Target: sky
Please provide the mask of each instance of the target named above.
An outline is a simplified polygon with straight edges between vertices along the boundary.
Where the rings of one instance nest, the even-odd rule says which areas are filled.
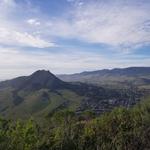
[[[69,74],[78,72],[105,69],[130,67],[131,66],[150,66],[150,0],[0,0],[0,80],[8,79],[19,76],[31,74],[33,72],[40,69],[50,70],[53,74]]]

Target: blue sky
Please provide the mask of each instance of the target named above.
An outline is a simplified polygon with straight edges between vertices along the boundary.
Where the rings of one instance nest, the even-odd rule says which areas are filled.
[[[71,73],[109,68],[136,66],[150,66],[150,0],[71,0],[0,0],[0,72],[1,70],[0,78],[1,80],[14,77],[21,75],[27,75],[38,69],[45,69],[57,74]]]

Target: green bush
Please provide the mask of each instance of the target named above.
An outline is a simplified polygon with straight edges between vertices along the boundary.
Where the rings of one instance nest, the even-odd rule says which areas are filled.
[[[57,112],[52,116],[48,126],[42,127],[38,126],[36,122],[31,119],[27,121],[18,121],[14,122],[0,118],[0,149],[5,150],[142,150],[146,150],[150,149],[150,102],[149,100],[136,105],[133,109],[117,108],[110,112],[96,117],[93,113],[89,111],[82,114],[80,116],[71,111],[67,110]]]

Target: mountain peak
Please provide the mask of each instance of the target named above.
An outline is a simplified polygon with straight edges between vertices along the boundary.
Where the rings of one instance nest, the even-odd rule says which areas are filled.
[[[37,71],[30,75],[32,76],[29,77],[35,77],[43,79],[42,80],[46,78],[56,78],[54,74],[53,74],[48,70],[39,70]]]
[[[44,70],[38,70],[33,73],[34,74],[53,74],[48,70],[46,70],[42,69]]]
[[[64,82],[59,79],[53,74],[49,71],[45,70],[39,70],[35,72],[29,76],[20,77],[10,80],[2,82],[0,85],[1,88],[6,87],[12,87],[18,90],[24,89],[25,90],[32,90],[47,89],[51,89],[55,90],[56,89],[61,88],[67,84],[67,83]]]
[[[25,85],[26,85],[25,88],[28,89],[40,89],[44,88],[51,89],[59,88],[61,85],[65,84],[64,82],[59,79],[53,74],[50,71],[46,70],[39,70],[35,72],[29,76],[28,75],[28,79]]]

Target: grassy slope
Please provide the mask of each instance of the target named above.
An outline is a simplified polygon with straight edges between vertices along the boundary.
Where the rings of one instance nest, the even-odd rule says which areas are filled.
[[[23,102],[18,105],[16,105],[13,103],[12,94],[12,90],[0,91],[0,114],[3,116],[10,118],[16,119],[21,118],[25,119],[29,117],[29,116],[40,117],[46,116],[51,113],[58,109],[68,108],[69,109],[74,110],[79,106],[81,101],[84,98],[69,90],[51,91],[45,90],[47,89],[41,89],[43,90],[38,90],[40,91],[26,93],[22,91],[19,92],[18,95],[24,98]],[[44,99],[42,96],[43,93],[47,93],[48,97],[47,99]]]
[[[3,90],[0,90],[0,111],[3,116],[6,116],[7,114],[8,111],[9,113],[8,109],[9,110],[11,111],[11,110],[13,106],[12,100],[12,96],[11,89],[7,89]]]

